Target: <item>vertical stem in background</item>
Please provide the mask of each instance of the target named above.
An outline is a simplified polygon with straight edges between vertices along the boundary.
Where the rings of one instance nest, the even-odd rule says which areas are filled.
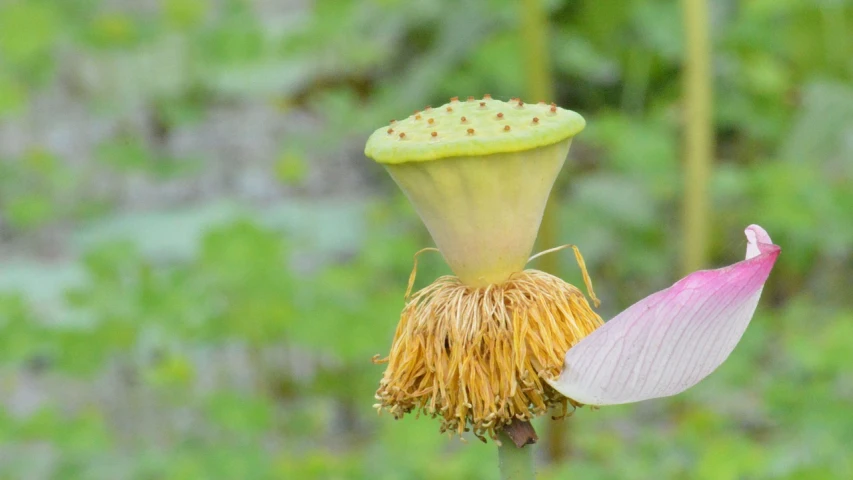
[[[682,266],[686,273],[702,268],[707,264],[707,244],[709,236],[709,211],[708,188],[713,150],[713,131],[711,113],[711,51],[709,35],[709,20],[707,0],[683,0],[683,7],[686,48],[683,79],[685,124],[685,175],[683,215],[683,236],[684,242]]]
[[[526,93],[528,101],[535,102],[542,100],[547,102],[554,101],[554,97],[548,40],[549,24],[547,15],[540,0],[523,0],[520,4],[522,54],[525,62],[526,82]],[[560,182],[556,182],[545,210],[538,237],[540,248],[551,248],[558,244],[557,222],[559,207],[556,199]],[[566,443],[567,433],[567,422],[548,422],[545,433],[547,457],[552,462],[560,461],[568,450]],[[557,275],[559,257],[552,255],[543,257],[540,263],[542,270]]]
[[[553,87],[551,79],[551,69],[548,44],[548,38],[549,22],[540,0],[524,0],[520,3],[522,23],[521,33],[522,39],[522,52],[525,63],[528,101],[534,102],[541,101],[553,101]]]

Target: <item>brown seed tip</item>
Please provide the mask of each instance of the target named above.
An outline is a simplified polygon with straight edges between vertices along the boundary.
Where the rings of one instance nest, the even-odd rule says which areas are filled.
[[[434,122],[435,122],[433,118],[429,118],[428,121],[429,124],[434,124]]]
[[[496,117],[499,119],[503,118],[504,114],[502,112],[498,112],[500,113],[497,113]]]
[[[452,107],[448,106],[447,108],[446,106],[446,110],[447,112],[451,112],[453,111]]]
[[[391,119],[389,123],[392,125],[396,123],[397,121],[395,119]]]
[[[479,104],[481,108],[484,108],[486,106],[486,102],[480,102]]]
[[[459,101],[459,97],[457,96],[453,96],[455,97],[451,97],[450,101],[453,102],[457,102]]]
[[[432,109],[431,105],[427,105],[425,108],[425,111],[430,111]]]
[[[400,140],[401,139],[405,139],[406,135],[405,132],[401,132],[399,135]]]
[[[519,100],[518,99],[517,106],[519,107],[523,107],[523,101]]]
[[[422,118],[421,115],[417,114],[416,113],[415,118],[416,120],[420,120]]]
[[[534,117],[532,120],[532,121],[534,124],[538,124],[539,123],[539,119],[538,117]]]
[[[555,102],[551,102],[550,105],[550,106],[555,107],[556,107],[556,103]]]
[[[557,111],[557,107],[555,106],[551,106],[550,108],[550,112],[552,113],[556,113]]]
[[[469,135],[473,135],[475,132],[476,131],[472,128],[471,128],[467,129],[468,136]]]
[[[467,122],[467,118],[464,116],[462,116],[461,119],[461,123],[465,123]]]
[[[387,131],[388,134],[392,134],[394,131],[394,129],[393,128],[389,128]]]
[[[510,131],[511,129],[510,125],[505,125],[503,130],[506,131]]]
[[[490,99],[492,98],[490,94],[486,93],[488,94],[484,94],[483,98],[486,99]]]
[[[431,136],[433,137],[437,137],[438,135],[438,133],[434,131],[432,133],[431,131]]]
[[[472,102],[470,101],[474,101],[474,97],[473,96],[469,96],[467,99],[467,101]]]

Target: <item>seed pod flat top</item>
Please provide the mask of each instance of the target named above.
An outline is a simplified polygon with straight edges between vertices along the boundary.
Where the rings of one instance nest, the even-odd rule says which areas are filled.
[[[553,144],[574,136],[584,128],[586,122],[578,113],[545,103],[527,104],[516,98],[507,101],[497,100],[486,94],[482,99],[459,100],[456,96],[448,103],[439,107],[428,107],[401,120],[396,120],[374,132],[367,141],[365,154],[379,163],[390,164],[427,161],[450,157],[482,155],[523,151]]]

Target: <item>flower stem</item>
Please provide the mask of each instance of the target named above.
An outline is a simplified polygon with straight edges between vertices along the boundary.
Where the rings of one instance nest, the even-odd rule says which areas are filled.
[[[531,101],[555,101],[549,47],[549,14],[542,0],[523,0],[519,5],[519,17],[521,18],[520,39],[524,54],[526,78],[526,94]],[[558,244],[559,203],[557,198],[561,183],[559,177],[553,188],[544,213],[538,237],[539,250],[553,247]],[[568,422],[549,422],[546,427],[546,457],[552,462],[559,462],[569,450]],[[558,276],[559,263],[556,255],[540,259],[539,268],[544,271]]]
[[[538,437],[530,422],[514,421],[499,432],[501,444],[498,449],[499,466],[501,480],[528,480],[535,479],[532,444],[536,443]]]
[[[532,455],[532,446],[517,447],[505,434],[501,434],[501,439],[502,443],[498,450],[500,474],[501,480],[527,480],[535,478]]]
[[[707,262],[710,215],[708,188],[712,165],[714,133],[712,120],[711,47],[709,29],[708,0],[683,0],[684,27],[686,48],[683,77],[685,120],[684,150],[686,154],[685,171],[683,235],[684,239],[683,268],[685,272],[691,272],[705,267]]]

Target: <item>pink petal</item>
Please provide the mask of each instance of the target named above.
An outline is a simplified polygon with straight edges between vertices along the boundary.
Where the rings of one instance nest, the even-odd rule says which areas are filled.
[[[620,404],[673,395],[684,391],[712,373],[731,353],[743,334],[755,310],[764,284],[780,252],[780,248],[772,243],[768,234],[760,226],[752,225],[745,230],[748,241],[746,260],[721,269],[694,272],[668,288],[653,294],[631,306],[588,336],[567,352],[563,373],[550,384],[562,394],[580,403],[595,405]]]

